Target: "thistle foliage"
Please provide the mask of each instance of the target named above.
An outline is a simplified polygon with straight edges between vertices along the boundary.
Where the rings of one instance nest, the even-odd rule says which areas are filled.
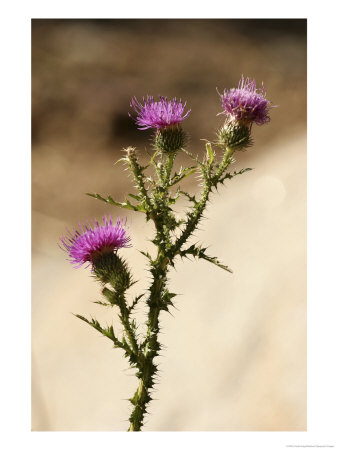
[[[115,225],[106,218],[103,226],[88,227],[61,241],[68,252],[75,252],[78,265],[82,264],[81,258],[85,253],[85,259],[92,267],[92,273],[102,285],[103,301],[95,302],[102,306],[116,309],[123,329],[120,337],[115,331],[113,324],[104,327],[97,320],[76,316],[113,342],[115,347],[121,349],[139,381],[137,389],[130,399],[131,409],[128,431],[141,431],[148,405],[152,399],[153,391],[157,378],[157,358],[162,347],[159,338],[161,313],[171,311],[176,294],[170,291],[167,275],[180,259],[191,258],[204,260],[228,272],[233,272],[215,256],[209,254],[207,248],[191,240],[203,217],[211,194],[227,181],[252,169],[233,171],[229,169],[234,160],[233,155],[236,150],[241,150],[251,145],[251,122],[235,122],[233,110],[218,131],[216,143],[206,142],[203,161],[185,149],[185,135],[180,123],[187,118],[190,112],[184,112],[185,105],[179,100],[168,101],[163,96],[158,103],[151,97],[146,97],[144,106],[134,98],[131,103],[138,115],[135,122],[142,128],[155,128],[153,152],[147,164],[143,166],[135,148],[127,147],[121,160],[126,166],[132,176],[137,193],[129,194],[124,201],[115,200],[109,195],[105,197],[97,193],[87,193],[92,197],[109,205],[138,212],[154,224],[154,234],[151,241],[156,249],[155,256],[142,252],[146,259],[151,278],[149,288],[132,299],[128,295],[128,290],[134,283],[128,263],[118,253],[119,248],[128,246],[129,239],[120,221]],[[139,325],[133,315],[136,307],[142,301],[147,309],[146,331],[143,335],[138,333]],[[181,182],[187,178],[197,175],[203,186],[199,194],[187,192],[181,189]],[[174,168],[175,158],[179,152],[185,152],[192,161],[188,167]],[[189,201],[183,219],[179,218],[174,209],[180,197]],[[253,83],[248,93],[240,91],[241,96],[255,96]],[[91,242],[96,242],[92,252],[88,251]],[[228,108],[227,97],[223,97],[223,102]],[[78,247],[81,240],[80,253]]]
[[[158,339],[160,328],[159,318],[162,311],[168,311],[174,305],[173,301],[176,294],[170,291],[167,280],[168,273],[171,267],[174,268],[178,260],[191,257],[209,262],[228,272],[232,272],[230,268],[213,255],[209,255],[206,248],[197,243],[187,244],[188,240],[192,237],[202,218],[211,193],[227,180],[250,169],[237,172],[227,170],[233,161],[233,150],[225,147],[220,151],[213,148],[212,144],[207,142],[204,161],[200,161],[192,156],[194,165],[174,171],[173,164],[177,151],[155,151],[147,165],[141,166],[135,148],[126,148],[122,160],[132,174],[137,194],[129,194],[130,199],[123,202],[114,201],[111,196],[105,197],[95,193],[89,195],[103,202],[144,214],[145,220],[154,222],[155,233],[152,242],[156,248],[156,256],[152,257],[149,253],[143,253],[147,260],[152,281],[147,294],[142,294],[128,305],[124,295],[131,284],[131,276],[127,264],[116,256],[103,258],[94,265],[94,272],[104,284],[110,284],[111,288],[104,287],[103,292],[107,304],[120,309],[120,318],[126,334],[120,340],[116,336],[112,326],[104,328],[96,321],[86,321],[95,329],[113,341],[116,347],[123,349],[131,367],[136,368],[136,375],[139,379],[139,386],[130,400],[132,408],[129,431],[137,431],[141,430],[156,380],[157,370],[156,359],[162,347]],[[137,326],[132,317],[133,309],[141,298],[145,300],[148,311],[146,336],[141,337],[137,336]],[[180,183],[185,179],[197,173],[202,180],[204,189],[199,197],[181,190]],[[183,221],[176,216],[173,207],[181,197],[188,198],[190,206]],[[147,174],[153,168],[152,175]]]

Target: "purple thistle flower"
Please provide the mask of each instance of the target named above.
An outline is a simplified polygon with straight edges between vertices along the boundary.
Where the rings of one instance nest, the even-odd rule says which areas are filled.
[[[263,84],[261,88],[256,88],[256,81],[249,78],[244,79],[243,74],[237,88],[233,88],[229,90],[224,90],[224,93],[220,95],[223,108],[223,112],[219,114],[225,114],[230,122],[235,122],[250,125],[255,122],[258,125],[262,125],[269,122],[270,118],[268,114],[271,107],[271,102],[266,99],[266,90]]]
[[[61,243],[63,247],[59,246],[69,254],[71,263],[75,265],[76,269],[87,263],[87,267],[94,262],[97,257],[103,254],[114,253],[119,249],[125,247],[129,247],[130,238],[127,234],[125,227],[126,223],[118,219],[115,226],[113,224],[112,217],[105,215],[103,218],[103,226],[95,219],[92,224],[88,220],[88,224],[79,224],[79,228],[72,233],[67,229],[68,235],[60,238]]]
[[[178,125],[189,116],[191,109],[184,113],[186,106],[186,102],[183,104],[181,99],[177,100],[176,98],[168,101],[166,97],[159,96],[160,100],[156,102],[152,96],[148,96],[145,98],[143,97],[144,104],[141,104],[135,96],[131,100],[130,106],[133,108],[137,115],[135,121],[139,128],[143,130],[145,129],[154,128],[158,130],[167,128],[169,126]]]

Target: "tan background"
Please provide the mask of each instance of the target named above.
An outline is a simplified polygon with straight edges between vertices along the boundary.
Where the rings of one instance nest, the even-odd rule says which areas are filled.
[[[189,150],[201,153],[203,146],[202,138],[214,139],[214,132],[221,123],[219,100],[215,89],[235,86],[242,73],[265,83],[269,98],[280,107],[273,110],[271,124],[254,129],[255,147],[244,153],[237,153],[235,168],[251,167],[255,170],[234,179],[212,198],[207,217],[196,237],[235,271],[233,276],[203,261],[179,263],[171,275],[171,289],[179,294],[172,315],[162,315],[163,333],[160,337],[166,348],[159,360],[161,372],[156,394],[144,430],[193,431],[306,430],[306,21],[302,20],[32,20],[32,141],[33,225],[32,248],[33,273],[32,318],[32,430],[125,430],[129,411],[128,399],[136,387],[136,380],[129,371],[120,350],[112,349],[109,341],[70,314],[78,313],[109,322],[112,313],[90,302],[100,299],[99,285],[93,281],[88,270],[73,270],[56,245],[65,228],[75,226],[80,221],[109,212],[116,216],[122,213],[82,194],[86,192],[109,193],[121,201],[132,183],[116,162],[124,146],[135,145],[144,155],[151,133],[137,130],[128,114],[130,96],[151,94],[183,97],[194,111],[184,125],[190,136]],[[140,281],[132,290],[138,292],[147,286],[145,261],[138,249],[151,249],[152,228],[137,214],[128,214],[134,248],[123,251]],[[189,188],[197,189],[194,180]],[[137,315],[142,319],[142,306]]]

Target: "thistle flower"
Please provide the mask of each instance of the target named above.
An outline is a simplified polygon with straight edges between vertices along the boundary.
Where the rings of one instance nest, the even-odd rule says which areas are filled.
[[[174,125],[178,125],[189,116],[191,110],[185,112],[186,102],[183,104],[181,99],[177,100],[176,98],[169,100],[165,97],[159,96],[160,100],[155,102],[153,96],[147,96],[145,99],[143,96],[143,105],[138,101],[136,97],[132,97],[130,105],[133,108],[137,115],[135,121],[141,130],[152,128],[157,130],[164,129]]]
[[[96,261],[103,255],[115,254],[119,248],[129,247],[130,238],[127,234],[125,227],[126,223],[118,219],[115,225],[113,225],[112,217],[105,215],[103,218],[103,226],[95,219],[91,225],[90,221],[86,224],[79,224],[79,228],[72,233],[68,230],[68,236],[61,236],[62,249],[69,253],[71,263],[75,265],[76,269],[87,263],[87,268],[91,263],[92,267]]]
[[[233,88],[229,90],[224,90],[224,94],[220,94],[223,110],[220,114],[226,115],[227,119],[230,123],[237,123],[249,126],[256,122],[257,125],[261,125],[270,122],[269,111],[272,106],[270,101],[266,99],[266,90],[263,84],[261,88],[257,88],[255,80],[248,78],[244,79],[243,74],[237,88]]]
[[[225,146],[233,151],[239,150],[243,150],[249,147],[253,144],[251,137],[251,131],[249,126],[245,124],[240,124],[233,122],[225,121],[224,125],[218,130],[217,135],[217,141],[220,145]]]

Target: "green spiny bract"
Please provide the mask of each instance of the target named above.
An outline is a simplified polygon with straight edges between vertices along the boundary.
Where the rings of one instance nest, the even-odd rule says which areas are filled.
[[[179,124],[174,126],[170,126],[166,128],[160,129],[156,132],[155,137],[155,148],[160,150],[164,153],[175,153],[181,149],[182,149],[185,143],[186,139],[185,133]]]
[[[126,262],[114,252],[106,252],[108,253],[103,253],[97,256],[93,262],[93,269],[96,276],[100,281],[104,284],[110,283],[114,288],[117,292],[122,292],[126,290],[131,286],[132,282],[132,278]]]
[[[229,149],[236,150],[243,150],[248,147],[252,145],[251,132],[250,127],[244,124],[236,124],[225,122],[225,124],[218,130],[217,134],[218,144],[223,145]]]

